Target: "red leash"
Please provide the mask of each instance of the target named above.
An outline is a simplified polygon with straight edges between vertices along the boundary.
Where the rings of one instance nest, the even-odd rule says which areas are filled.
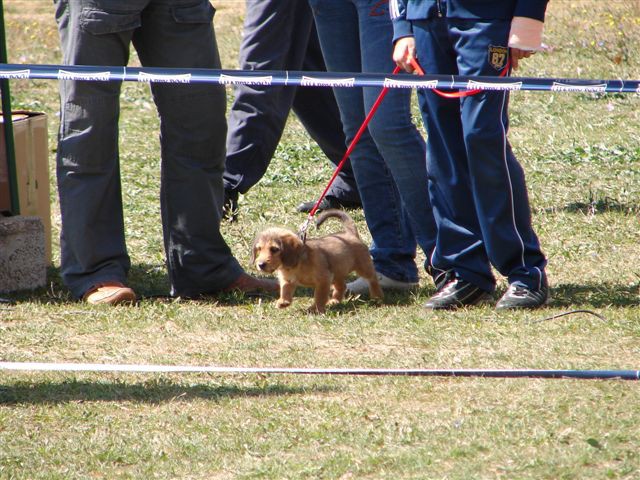
[[[323,199],[337,176],[350,156],[374,115],[389,90],[389,87],[384,87],[370,110],[361,126],[349,145],[344,155],[335,170],[329,182],[317,201],[309,213],[307,218],[301,227],[299,233],[299,235],[304,241],[306,237],[306,232],[311,220],[317,211]],[[398,66],[394,69],[393,74],[397,74],[402,69]]]
[[[310,211],[298,234],[304,242],[306,239],[306,232],[312,219],[329,189],[351,154],[374,115],[382,101],[388,92],[389,87],[384,87],[368,113],[364,121],[348,147],[344,155],[335,170],[330,180],[319,198]],[[465,97],[477,94],[483,90],[476,89],[454,92],[445,92],[433,88],[433,92],[443,97],[452,99]],[[424,71],[419,64],[416,59],[412,59],[411,64],[419,75],[425,75]],[[509,70],[509,61],[500,76],[501,77],[506,76]],[[397,65],[392,74],[398,74],[402,69]]]

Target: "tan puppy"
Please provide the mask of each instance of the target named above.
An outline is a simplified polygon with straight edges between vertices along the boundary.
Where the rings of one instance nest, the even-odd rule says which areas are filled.
[[[317,228],[327,219],[332,217],[339,218],[344,226],[344,231],[318,238],[308,239],[304,242],[294,233],[286,229],[274,227],[266,230],[258,235],[253,247],[253,262],[259,271],[270,273],[276,272],[280,283],[280,297],[276,303],[279,308],[288,307],[292,302],[296,286],[301,285],[314,288],[314,304],[309,308],[311,312],[324,313],[326,304],[336,304],[343,299],[346,289],[346,277],[354,271],[368,281],[371,298],[383,299],[383,293],[378,281],[368,249],[359,236],[353,220],[341,210],[326,210],[317,217],[316,224]],[[333,289],[330,301],[331,285]]]

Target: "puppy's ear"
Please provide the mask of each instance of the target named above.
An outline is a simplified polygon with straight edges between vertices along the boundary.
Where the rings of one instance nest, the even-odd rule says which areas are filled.
[[[283,266],[288,267],[295,267],[298,263],[304,247],[303,243],[298,236],[292,233],[282,236],[281,240],[282,244],[281,259]]]
[[[252,245],[251,260],[251,264],[255,263],[257,254],[257,245],[263,235],[260,232],[255,238]]]

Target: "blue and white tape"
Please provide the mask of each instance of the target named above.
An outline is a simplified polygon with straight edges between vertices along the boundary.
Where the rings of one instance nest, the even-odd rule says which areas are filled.
[[[595,93],[633,93],[640,94],[640,80],[593,80],[562,78],[479,77],[446,75],[427,75],[418,77],[406,74],[394,75],[388,74],[318,72],[225,70],[127,67],[82,66],[20,64],[1,64],[0,69],[0,79],[26,79],[33,80],[44,79],[90,81],[121,81],[188,84],[207,83],[223,85],[290,86],[315,87],[371,87],[441,89],[475,89],[493,91],[516,91],[520,90]]]

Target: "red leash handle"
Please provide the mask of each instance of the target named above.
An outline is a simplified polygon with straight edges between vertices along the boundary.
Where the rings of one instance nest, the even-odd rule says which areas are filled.
[[[310,212],[301,232],[303,234],[311,219],[316,213],[323,198],[324,198],[330,187],[348,159],[367,127],[384,98],[388,92],[389,87],[384,87],[368,113],[364,121],[349,145],[344,155],[335,170],[329,182]],[[393,74],[397,74],[402,70],[398,66],[394,69]]]
[[[433,92],[442,97],[452,99],[465,97],[475,95],[481,92],[483,89],[476,89],[454,92],[444,92],[440,90],[436,89],[432,89]],[[412,66],[419,75],[425,75],[424,71],[416,59],[412,58],[410,62]],[[510,59],[500,75],[500,77],[505,77],[509,71],[510,63]]]

